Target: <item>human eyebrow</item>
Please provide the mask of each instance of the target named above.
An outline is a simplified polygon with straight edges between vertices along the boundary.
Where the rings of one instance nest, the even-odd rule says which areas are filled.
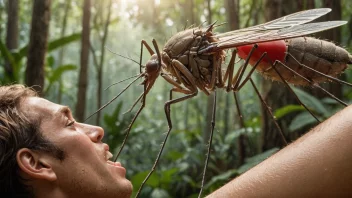
[[[72,114],[70,108],[67,106],[62,106],[56,113],[55,112],[56,116],[61,116],[63,115],[69,118],[72,118]]]

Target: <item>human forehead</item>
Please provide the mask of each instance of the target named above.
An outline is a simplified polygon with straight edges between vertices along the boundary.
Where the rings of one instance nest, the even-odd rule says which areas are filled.
[[[39,117],[43,119],[50,119],[54,117],[55,115],[65,113],[65,111],[69,111],[69,108],[66,106],[60,105],[52,102],[43,98],[37,97],[29,97],[23,100],[22,103],[22,108],[25,114],[32,116]]]

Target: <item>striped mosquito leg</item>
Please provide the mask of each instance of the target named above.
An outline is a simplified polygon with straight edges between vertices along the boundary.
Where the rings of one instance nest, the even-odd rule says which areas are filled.
[[[171,99],[165,103],[164,108],[164,109],[168,124],[168,130],[165,137],[158,154],[152,167],[150,171],[142,183],[137,192],[136,196],[137,198],[140,194],[143,187],[147,181],[153,173],[154,172],[159,161],[164,148],[171,131],[172,127],[172,123],[170,114],[171,112],[171,105],[178,103],[191,98],[197,95],[198,94],[198,90],[196,86],[195,78],[194,77],[190,72],[183,64],[176,60],[172,62],[172,67],[173,67],[182,73],[187,80],[191,83],[190,86],[191,89],[181,89],[177,87],[171,88],[171,92],[173,91],[187,94],[187,95],[179,98],[173,99]],[[156,52],[159,56],[159,51],[156,43],[154,39],[153,41],[154,47],[156,48]],[[172,97],[171,93],[170,97]]]
[[[116,162],[117,159],[121,153],[126,143],[130,133],[132,127],[135,121],[145,106],[146,92],[146,88],[147,90],[146,86],[144,86],[144,90],[142,98],[142,104],[133,118],[128,128],[127,128],[125,137],[119,150],[117,155],[116,156],[114,160]]]
[[[320,121],[310,109],[303,103],[292,89],[287,82],[278,71],[276,67],[277,63],[280,63],[281,65],[284,64],[279,61],[275,61],[273,65],[272,66],[274,67],[272,67],[279,76],[282,81],[293,95],[294,95],[296,99],[300,104],[301,105],[318,121],[320,124]]]
[[[140,64],[140,73],[142,73],[142,63],[143,49],[143,45],[145,46],[150,54],[151,55],[155,54],[154,53],[154,52],[149,45],[145,40],[142,40],[141,43],[141,50],[140,61],[139,66]]]
[[[318,85],[312,81],[306,78],[300,74],[289,67],[287,66],[283,63],[279,61],[276,62],[278,62],[287,69],[292,72],[296,75],[300,77],[304,80],[310,83],[310,85],[319,89],[328,94],[328,96],[329,96],[341,104],[345,106],[349,105],[348,104],[344,102],[329,92],[325,89]]]
[[[170,114],[171,112],[170,107],[171,105],[188,99],[193,97],[197,95],[198,92],[194,92],[194,93],[187,95],[183,97],[171,100],[165,103],[165,104],[164,108],[168,124],[168,130],[165,137],[158,154],[156,159],[150,171],[142,183],[137,192],[136,196],[137,198],[140,194],[143,187],[152,174],[154,172],[159,161],[164,148],[171,131],[172,127],[172,123]]]
[[[265,107],[268,113],[269,113],[273,120],[275,125],[279,131],[281,137],[283,142],[287,145],[288,144],[284,135],[273,114],[269,107],[259,92],[257,88],[252,79],[251,77],[250,79],[249,79],[254,89],[262,103]]]
[[[210,156],[211,146],[212,144],[213,134],[215,126],[216,107],[216,89],[214,92],[214,100],[212,113],[211,128],[209,140],[208,144],[208,148],[206,156],[206,158],[204,166],[203,174],[202,178],[201,187],[198,197],[199,198],[201,197],[203,191],[205,179],[206,172]]]
[[[238,87],[236,90],[233,91],[239,91],[248,81],[255,70],[259,64],[266,55],[267,54],[266,52],[261,55],[261,56],[252,68],[251,70],[243,81]]]
[[[314,72],[320,75],[329,79],[338,83],[344,84],[348,86],[352,87],[352,84],[347,82],[334,77],[328,75],[318,71],[299,62],[295,57],[290,54],[286,54],[291,58],[297,62],[300,66],[304,67],[304,68]]]
[[[243,65],[242,69],[239,70],[235,76],[235,81],[233,89],[236,90],[237,90],[238,87],[245,71],[249,63],[249,61],[252,55],[256,48],[257,50],[258,46],[259,45],[255,44],[254,45],[248,55],[246,59],[244,64]]]

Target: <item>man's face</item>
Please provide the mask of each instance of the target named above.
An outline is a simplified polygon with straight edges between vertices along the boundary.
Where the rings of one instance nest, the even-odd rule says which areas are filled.
[[[129,197],[132,190],[132,186],[129,180],[125,179],[126,170],[122,167],[120,163],[115,163],[107,161],[107,157],[111,156],[108,151],[109,149],[108,145],[101,142],[104,132],[102,128],[100,127],[75,122],[70,111],[67,107],[56,104],[42,98],[36,97],[29,97],[22,102],[22,108],[27,116],[34,118],[40,116],[42,121],[40,125],[41,133],[50,141],[65,152],[65,159],[61,161],[53,157],[51,160],[53,169],[57,176],[55,183],[64,193],[70,197]]]

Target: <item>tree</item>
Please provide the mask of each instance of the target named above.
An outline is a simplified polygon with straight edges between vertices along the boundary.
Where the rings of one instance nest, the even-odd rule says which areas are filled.
[[[84,120],[85,113],[86,99],[87,82],[88,76],[89,51],[90,49],[90,26],[91,10],[90,12],[91,5],[91,1],[89,0],[84,0],[83,10],[82,29],[81,49],[80,62],[80,68],[78,86],[77,98],[76,109],[75,115],[76,115],[77,120],[81,121]]]
[[[64,37],[64,36],[66,32],[68,16],[69,11],[71,2],[71,0],[66,0],[64,3],[64,10],[63,14],[62,27],[60,35],[61,38]],[[62,98],[62,81],[60,76],[59,83],[58,93],[57,100],[60,105]],[[59,66],[61,66],[63,62],[64,54],[64,48],[63,46],[59,52],[58,65]]]
[[[240,28],[240,23],[239,25],[240,17],[239,13],[240,11],[240,0],[227,0],[226,2],[227,18],[228,22],[229,20],[229,29],[231,30],[235,30]],[[238,138],[237,143],[237,149],[238,165],[240,166],[243,164],[246,157],[246,149],[245,142],[246,136],[245,134],[241,134]],[[227,94],[225,102],[226,103],[224,113],[224,134],[228,133],[229,124],[233,124],[233,122],[229,122],[229,110],[235,108],[229,106],[230,102],[230,98],[231,94]],[[244,122],[242,117],[238,117],[239,124],[241,128],[245,128]],[[236,93],[233,93],[238,103],[240,103],[238,95],[240,94]],[[233,150],[234,149],[229,149],[229,151]],[[229,156],[232,153],[228,153]]]
[[[111,18],[111,14],[112,0],[109,1],[109,2],[107,15],[104,26],[103,34],[101,38],[100,37],[101,44],[100,49],[101,53],[100,58],[98,61],[98,57],[93,49],[93,46],[91,46],[95,68],[96,69],[98,85],[97,98],[97,109],[99,109],[102,105],[102,96],[103,76],[103,69],[105,54],[105,46],[108,34],[109,26]],[[101,113],[102,112],[98,111],[96,117],[96,124],[100,126],[100,121]],[[99,12],[99,14],[103,14],[102,9],[103,6],[100,6],[101,12]],[[99,24],[94,24],[97,25]]]
[[[332,12],[328,14],[321,17],[320,20],[323,21],[334,21],[341,20],[342,14],[341,4],[341,0],[323,0],[323,7],[332,9]],[[317,37],[322,39],[325,40],[331,41],[335,43],[341,43],[341,27],[337,27],[339,28],[334,28],[330,30],[325,31],[317,33]],[[342,90],[342,85],[338,83],[323,83],[322,87],[337,97],[341,99],[343,95]],[[320,90],[314,89],[312,93],[315,96],[320,98],[328,96]],[[344,75],[340,78],[345,81],[345,76]]]
[[[263,88],[262,93],[263,97],[266,101],[267,104],[273,112],[278,108],[290,104],[295,103],[294,97],[289,91],[283,83],[273,82],[267,79],[264,79],[262,85]],[[267,107],[265,107],[265,104],[262,104],[262,141],[261,150],[264,151],[276,147],[281,147],[285,146],[285,144],[281,137],[280,132],[276,127],[274,122],[271,116],[267,112]],[[270,0],[265,0],[265,20],[270,21],[297,11],[294,2],[290,1]],[[286,116],[277,121],[283,133],[288,131],[288,127],[291,120],[292,120],[292,116]]]
[[[34,0],[33,4],[32,19],[31,25],[30,40],[28,49],[27,60],[27,65],[25,77],[25,81],[28,86],[32,86],[41,95],[44,87],[44,74],[45,56],[47,47],[49,28],[50,14],[51,0]]]
[[[6,47],[10,50],[16,49],[18,46],[18,16],[19,4],[18,0],[10,0],[12,1],[8,1],[7,9],[7,13],[8,19],[7,23],[6,42]],[[13,71],[12,66],[7,60],[4,66],[6,76],[8,76],[10,80],[13,80]]]

